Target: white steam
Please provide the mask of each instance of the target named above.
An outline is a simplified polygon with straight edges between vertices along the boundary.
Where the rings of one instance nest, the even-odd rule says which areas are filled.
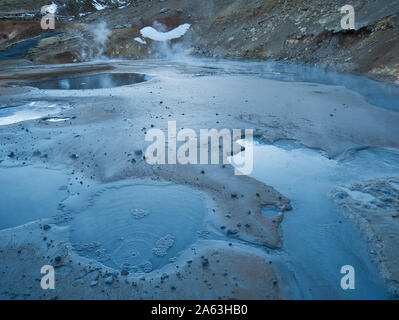
[[[80,35],[83,44],[81,50],[81,60],[85,61],[93,59],[99,59],[104,58],[104,52],[106,48],[109,38],[112,32],[107,26],[106,22],[102,21],[102,22],[96,24],[92,24],[87,27],[84,34]]]

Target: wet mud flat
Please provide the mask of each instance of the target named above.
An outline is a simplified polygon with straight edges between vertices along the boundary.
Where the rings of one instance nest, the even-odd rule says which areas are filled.
[[[289,190],[281,182],[289,173],[285,167],[275,168],[275,180],[258,176],[235,176],[232,165],[149,165],[142,156],[146,147],[145,134],[151,127],[167,131],[169,121],[176,121],[178,127],[192,128],[195,132],[205,128],[254,129],[256,135],[272,142],[282,139],[293,139],[306,146],[326,150],[326,160],[351,149],[372,146],[398,148],[398,114],[394,111],[369,104],[361,95],[343,87],[312,83],[282,82],[236,72],[221,65],[217,73],[207,74],[202,62],[181,63],[149,60],[102,63],[103,72],[141,74],[151,77],[148,81],[100,89],[70,90],[42,89],[31,87],[9,88],[10,83],[22,85],[17,79],[30,82],[63,72],[60,66],[27,68],[1,74],[2,88],[8,94],[1,96],[0,103],[7,106],[37,101],[47,101],[69,107],[56,113],[0,126],[0,165],[27,165],[61,169],[68,179],[65,198],[52,203],[51,215],[34,216],[0,232],[1,244],[1,271],[8,275],[0,280],[1,297],[9,299],[54,298],[168,298],[211,299],[351,298],[390,297],[384,284],[377,289],[371,286],[347,296],[340,292],[334,267],[314,268],[316,280],[303,276],[302,264],[318,261],[317,250],[303,233],[297,244],[302,245],[306,259],[297,252],[287,250],[296,223],[332,224],[328,232],[338,232],[338,215],[326,223],[304,213],[302,204],[323,200],[310,191],[298,196],[294,191],[302,189],[299,177],[291,181]],[[60,277],[55,292],[43,292],[37,282],[33,284],[43,264],[54,264]],[[349,249],[350,262],[372,268],[367,252],[353,260]],[[322,277],[332,279],[316,290],[308,290]],[[74,65],[74,72],[88,71],[99,66]],[[326,252],[326,263],[341,264]],[[332,205],[319,210],[329,213]],[[267,160],[273,154],[268,152],[263,157]]]

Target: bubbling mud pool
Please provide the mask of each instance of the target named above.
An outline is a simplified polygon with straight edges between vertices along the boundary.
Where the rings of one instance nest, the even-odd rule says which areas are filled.
[[[50,89],[73,90],[96,89],[112,88],[140,83],[146,81],[150,78],[144,74],[132,73],[100,73],[98,74],[85,74],[62,77],[62,76],[44,79],[24,84],[24,86],[28,86],[35,87],[39,89]]]
[[[142,272],[147,273],[159,268],[175,260],[180,252],[190,247],[195,241],[204,224],[208,211],[203,195],[187,187],[177,185],[158,183],[141,183],[128,185],[119,183],[114,183],[102,189],[90,197],[89,206],[84,210],[76,215],[72,223],[71,240],[74,250],[82,256],[96,260],[112,268],[132,272]]]
[[[399,177],[399,153],[394,150],[375,149],[353,150],[347,152],[336,159],[330,159],[323,152],[311,149],[291,141],[280,141],[273,144],[257,141],[254,147],[254,169],[251,176],[275,188],[291,199],[294,210],[286,214],[282,224],[283,248],[294,268],[298,281],[301,285],[305,299],[384,299],[390,297],[380,276],[370,260],[367,250],[359,232],[352,223],[346,220],[332,201],[330,193],[335,186],[377,178]],[[354,266],[356,274],[356,289],[344,291],[339,285],[343,275],[339,272],[344,265]],[[267,208],[265,213],[273,213],[273,209]]]

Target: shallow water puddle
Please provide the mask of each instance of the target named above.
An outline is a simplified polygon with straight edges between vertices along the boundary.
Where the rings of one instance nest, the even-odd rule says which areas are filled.
[[[77,214],[72,223],[71,240],[74,248],[80,255],[97,260],[102,263],[113,268],[127,270],[131,272],[150,272],[167,264],[181,251],[189,247],[197,239],[197,232],[201,230],[207,211],[205,200],[201,194],[187,187],[169,184],[151,183],[123,185],[117,183],[104,188],[90,199],[90,205],[82,212]]]
[[[97,74],[87,74],[62,77],[56,77],[37,81],[25,84],[23,85],[34,87],[41,89],[53,89],[72,90],[95,89],[111,88],[139,83],[146,81],[150,78],[144,74],[132,73],[101,73]]]
[[[2,166],[0,170],[0,229],[15,227],[38,219],[53,216],[57,214],[58,204],[67,197],[66,186],[68,182],[68,176],[60,171],[33,167],[29,166],[8,167]]]
[[[287,253],[295,269],[300,286],[304,289],[304,298],[331,299],[342,299],[388,298],[384,285],[375,267],[370,262],[366,248],[358,230],[344,218],[330,198],[329,193],[336,185],[380,177],[399,176],[399,155],[387,150],[373,149],[354,152],[348,152],[336,160],[329,160],[324,153],[310,149],[290,141],[281,141],[274,144],[264,144],[256,143],[254,147],[254,170],[251,176],[275,188],[291,199],[294,210],[286,214],[282,224],[283,238],[283,248]],[[340,270],[343,265],[351,265],[355,267],[356,273],[356,290],[343,291],[340,286],[341,275]]]
[[[11,106],[0,106],[0,125],[7,125],[29,120],[39,119],[45,116],[56,114],[62,111],[65,107],[57,104],[45,101],[36,101],[28,103],[19,105]]]
[[[57,123],[58,122],[64,122],[69,120],[73,118],[71,117],[49,117],[42,119],[45,121]]]
[[[263,207],[261,211],[262,215],[268,217],[274,217],[280,214],[281,212],[278,208],[272,207]]]

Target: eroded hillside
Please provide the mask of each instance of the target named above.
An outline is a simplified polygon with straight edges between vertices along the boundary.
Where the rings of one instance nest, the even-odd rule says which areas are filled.
[[[140,36],[140,29],[158,22],[165,27],[164,31],[172,29],[183,23],[190,23],[192,27],[179,44],[180,51],[203,56],[285,61],[315,65],[335,70],[363,74],[386,81],[398,82],[399,72],[399,41],[398,22],[399,2],[395,0],[349,1],[315,0],[295,1],[273,0],[216,0],[208,1],[180,0],[133,1],[100,0],[96,1],[80,0],[54,1],[58,5],[56,27],[53,34],[40,28],[40,7],[50,1],[15,0],[0,1],[0,50],[8,49],[29,39],[37,39],[26,48],[3,55],[3,63],[9,64],[12,58],[23,59],[27,63],[55,63],[84,61],[102,54],[115,58],[136,58],[147,57],[157,52],[151,40],[144,44],[133,39]],[[340,9],[345,3],[355,7],[356,19],[355,30],[342,30]],[[105,39],[98,40],[99,35],[107,35]]]

